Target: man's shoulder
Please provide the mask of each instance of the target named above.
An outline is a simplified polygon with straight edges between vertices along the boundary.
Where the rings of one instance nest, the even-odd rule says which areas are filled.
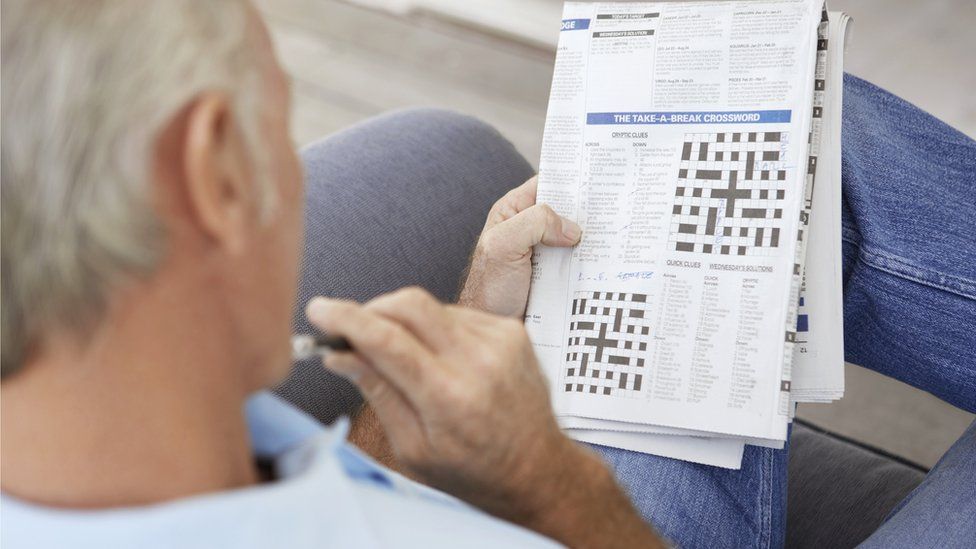
[[[414,488],[405,493],[402,486],[389,491],[372,488],[363,489],[357,496],[358,512],[363,513],[365,529],[377,546],[416,547],[454,547],[461,545],[468,547],[557,547],[556,543],[527,530],[492,517],[440,493],[427,489],[419,490]]]
[[[279,478],[277,482],[191,497],[155,505],[97,511],[60,510],[37,506],[4,495],[0,523],[3,547],[95,547],[118,546],[161,547],[381,547],[386,546],[435,548],[462,545],[469,547],[487,546],[552,547],[554,543],[529,531],[494,518],[447,495],[414,482],[374,462],[345,441],[348,424],[343,419],[328,428],[304,419],[302,413],[274,397],[260,396],[249,403],[248,418],[256,453],[272,459]]]
[[[555,543],[532,532],[490,516],[446,494],[411,480],[380,465],[345,440],[349,424],[343,419],[325,430],[321,439],[305,444],[317,456],[309,461],[315,465],[303,473],[313,479],[322,472],[321,484],[315,491],[322,494],[326,501],[319,502],[329,514],[330,532],[355,536],[358,544],[363,545],[430,548],[457,545],[460,541],[467,547],[490,547],[507,546],[530,547],[554,547]]]

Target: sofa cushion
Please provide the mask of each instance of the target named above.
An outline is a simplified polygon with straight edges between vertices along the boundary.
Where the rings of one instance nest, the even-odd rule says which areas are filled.
[[[927,471],[922,467],[884,452],[831,433],[798,419],[793,427],[788,472],[788,493],[786,546],[792,548],[853,547],[867,538],[881,525],[888,513],[922,481]]]

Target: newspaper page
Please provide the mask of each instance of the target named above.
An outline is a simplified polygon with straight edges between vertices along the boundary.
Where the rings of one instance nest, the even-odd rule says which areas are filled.
[[[539,199],[584,227],[583,241],[573,250],[540,247],[536,252],[526,324],[551,383],[556,415],[675,428],[767,440],[785,440],[789,411],[790,345],[784,327],[795,329],[798,295],[797,237],[804,205],[818,28],[822,4],[812,0],[758,2],[566,4],[540,161]]]
[[[797,402],[828,402],[842,397],[844,392],[844,360],[841,229],[841,127],[843,75],[843,58],[848,40],[850,18],[841,12],[829,12],[825,43],[817,45],[826,51],[824,102],[820,148],[821,152],[816,183],[812,191],[814,207],[810,215],[810,234],[804,278],[800,296],[791,388],[792,399]]]

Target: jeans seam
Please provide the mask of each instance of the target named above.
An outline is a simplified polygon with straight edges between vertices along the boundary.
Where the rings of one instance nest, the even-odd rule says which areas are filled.
[[[762,449],[765,459],[762,460],[762,476],[760,480],[762,488],[762,499],[761,503],[762,517],[760,546],[766,549],[771,548],[771,534],[772,524],[771,511],[772,477],[771,473],[772,467],[772,452],[768,449]]]
[[[870,250],[848,238],[843,238],[848,242],[859,248],[859,257],[862,263],[872,268],[890,275],[976,301],[976,281],[972,281],[962,277],[922,268],[900,257],[882,252]],[[937,280],[940,279],[951,281],[953,285],[948,285]]]

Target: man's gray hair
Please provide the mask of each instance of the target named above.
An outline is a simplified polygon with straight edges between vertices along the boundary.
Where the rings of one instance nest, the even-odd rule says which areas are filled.
[[[2,25],[2,190],[0,196],[2,342],[2,376],[18,370],[45,331],[58,328],[82,331],[91,327],[105,310],[110,290],[132,277],[150,273],[162,256],[165,238],[151,202],[151,159],[156,138],[169,121],[196,96],[206,90],[223,90],[231,97],[250,150],[258,153],[261,63],[250,26],[249,6],[242,0],[3,0]],[[270,191],[265,180],[260,193],[269,208]]]

